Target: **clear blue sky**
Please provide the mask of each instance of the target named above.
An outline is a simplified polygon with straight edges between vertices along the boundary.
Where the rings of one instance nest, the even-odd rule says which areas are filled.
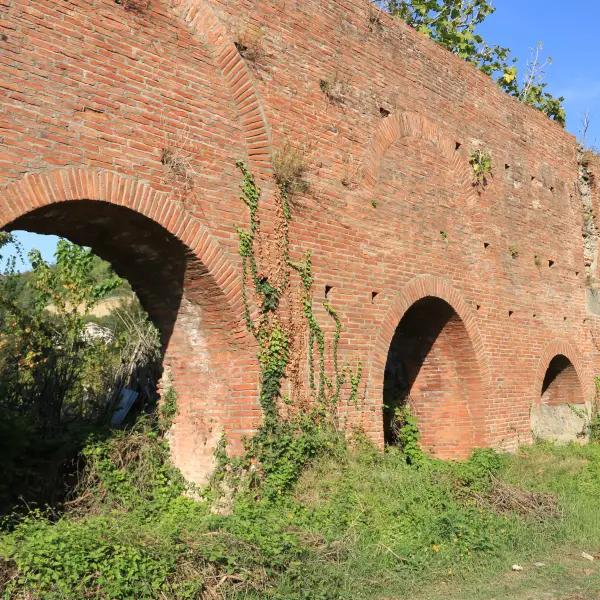
[[[518,59],[521,69],[525,69],[531,51],[539,41],[543,42],[545,55],[552,57],[553,62],[545,71],[549,91],[555,95],[564,97],[568,117],[567,129],[575,135],[579,135],[583,115],[588,112],[591,119],[586,141],[590,145],[600,147],[600,36],[598,29],[600,22],[600,0],[572,0],[568,2],[557,0],[495,0],[496,11],[481,27],[480,32],[489,43],[509,47]],[[39,248],[46,259],[51,261],[57,238],[23,233],[17,236],[27,251],[33,247]]]
[[[53,255],[59,238],[55,236],[41,235],[24,231],[15,232],[15,236],[18,240],[22,248],[24,261],[17,264],[17,268],[22,271],[28,270],[30,266],[26,256],[31,249],[38,249],[46,261],[53,262]],[[0,259],[0,271],[5,264],[6,255],[11,254],[10,249],[5,252],[6,248],[0,251],[0,255],[5,254],[5,260]]]
[[[531,50],[539,40],[544,43],[544,53],[552,57],[553,63],[546,70],[547,90],[557,96],[564,96],[567,115],[567,129],[574,134],[579,134],[583,114],[588,110],[591,120],[587,138],[587,144],[600,146],[600,35],[598,31],[600,20],[600,0],[572,0],[565,2],[558,0],[494,0],[496,11],[482,26],[480,32],[489,43],[502,45],[510,48],[523,68],[526,64]]]

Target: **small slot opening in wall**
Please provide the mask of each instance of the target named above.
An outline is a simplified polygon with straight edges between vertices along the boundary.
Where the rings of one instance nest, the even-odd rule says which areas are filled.
[[[456,143],[455,141],[455,150],[457,151],[461,148],[462,144],[462,143],[457,141]]]
[[[379,293],[380,292],[375,291],[372,291],[371,294],[371,302],[374,303]]]
[[[548,264],[549,268],[552,268],[554,266],[555,262],[555,261],[550,259],[549,261],[548,259]]]
[[[532,315],[535,320],[537,317],[537,313],[533,313],[533,315]]]
[[[564,316],[563,319],[565,321],[567,321],[567,316]]]
[[[479,304],[476,305],[476,309],[478,312],[481,308],[481,305]]]
[[[383,107],[380,107],[379,109],[380,115],[382,118],[386,118],[390,115],[390,111]]]
[[[508,312],[508,316],[511,317],[513,316],[514,312],[513,310],[509,310]]]
[[[550,192],[553,193],[554,193],[555,188],[553,187],[555,186],[551,186],[550,188]]]
[[[328,298],[329,294],[333,288],[334,287],[330,285],[326,285],[325,288],[325,298]]]
[[[505,170],[509,171],[508,170],[510,169],[510,165],[509,164],[505,164],[504,166]]]
[[[490,243],[488,242],[484,242],[484,249],[488,249],[490,245]]]
[[[579,271],[575,271],[575,276],[578,277],[579,275]]]

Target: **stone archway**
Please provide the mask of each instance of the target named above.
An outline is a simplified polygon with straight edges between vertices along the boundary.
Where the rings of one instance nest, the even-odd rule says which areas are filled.
[[[9,230],[23,229],[38,233],[55,234],[92,248],[94,252],[111,263],[118,274],[127,279],[161,333],[165,365],[169,370],[178,398],[178,413],[171,434],[171,447],[174,461],[189,480],[201,483],[212,469],[214,447],[224,432],[235,451],[241,447],[241,437],[251,432],[261,417],[257,399],[258,374],[252,344],[244,328],[237,272],[226,255],[201,222],[189,216],[178,203],[171,201],[168,196],[132,179],[104,171],[73,169],[28,177],[4,189],[4,210],[0,215],[0,227]]]

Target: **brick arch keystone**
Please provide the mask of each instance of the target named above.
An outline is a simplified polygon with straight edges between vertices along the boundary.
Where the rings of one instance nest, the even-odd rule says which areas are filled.
[[[532,396],[534,405],[541,403],[541,393],[546,373],[551,361],[558,355],[563,355],[571,362],[577,374],[586,402],[593,397],[594,391],[593,380],[591,376],[587,377],[587,373],[583,366],[582,358],[575,345],[569,339],[558,339],[552,341],[546,345],[539,358],[533,379]]]
[[[375,187],[379,180],[382,162],[387,152],[394,143],[403,138],[415,138],[430,142],[438,148],[441,156],[445,158],[466,193],[466,198],[469,203],[476,201],[477,197],[472,185],[472,175],[462,154],[456,151],[455,143],[447,133],[443,132],[439,126],[420,114],[406,111],[391,115],[380,121],[369,145],[363,155],[362,168],[362,184],[366,190],[372,191]]]
[[[236,270],[222,248],[203,223],[188,213],[180,203],[171,199],[168,193],[155,190],[151,186],[136,179],[111,171],[86,168],[67,168],[53,170],[37,174],[28,174],[20,180],[6,186],[0,190],[0,196],[3,206],[0,212],[0,230],[20,217],[38,208],[67,201],[87,200],[102,201],[128,208],[143,215],[161,225],[194,253],[207,269],[222,292],[237,322],[242,323],[243,307],[242,294]]]
[[[226,29],[207,0],[176,0],[171,3],[171,8],[187,25],[193,33],[206,41],[222,74],[230,89],[234,101],[238,109],[248,152],[249,165],[257,177],[268,178],[272,172],[271,153],[271,136],[261,99],[255,85],[253,76],[227,33]]]
[[[483,341],[478,329],[475,313],[459,291],[443,278],[427,275],[417,277],[410,281],[399,293],[378,327],[378,332],[370,355],[367,382],[367,401],[378,416],[381,411],[385,367],[391,342],[398,326],[405,313],[418,301],[427,297],[435,297],[447,302],[457,314],[464,325],[473,348],[480,374],[486,420],[485,426],[487,438],[487,409],[490,397],[490,374]]]

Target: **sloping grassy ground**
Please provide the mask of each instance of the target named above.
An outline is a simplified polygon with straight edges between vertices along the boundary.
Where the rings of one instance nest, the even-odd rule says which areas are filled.
[[[63,515],[32,511],[26,518],[6,519],[0,539],[0,580],[5,598],[79,599],[84,598],[207,598],[305,600],[363,599],[574,598],[584,600],[596,598],[600,578],[595,564],[581,559],[581,552],[600,553],[600,445],[557,447],[539,444],[511,457],[480,450],[465,464],[419,460],[407,465],[407,457],[397,450],[381,454],[360,439],[349,446],[334,434],[299,434],[283,446],[270,448],[278,469],[271,469],[271,476],[286,470],[293,475],[277,488],[267,470],[251,467],[238,482],[240,492],[229,502],[231,479],[226,477],[195,500],[176,471],[169,466],[165,443],[147,423],[103,441],[90,441],[85,452],[87,466],[77,493]],[[536,492],[518,500],[512,505],[512,492],[521,489]],[[567,595],[535,595],[536,589],[558,591]],[[523,573],[510,572],[514,563],[524,566]]]

